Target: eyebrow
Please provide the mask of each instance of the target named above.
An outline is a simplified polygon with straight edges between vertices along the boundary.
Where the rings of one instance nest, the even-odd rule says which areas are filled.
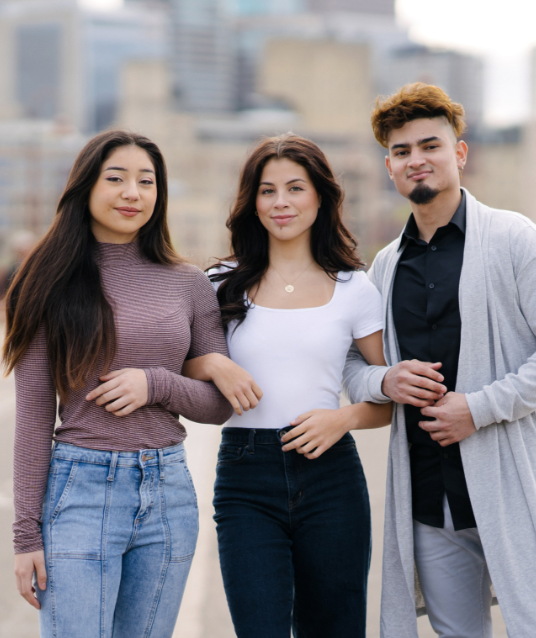
[[[107,171],[114,170],[127,172],[127,169],[122,167],[116,166],[112,166],[104,169],[104,171]],[[145,172],[155,174],[153,170],[149,169],[140,169],[139,173],[140,172]]]
[[[288,185],[295,182],[300,181],[306,183],[306,180],[305,180],[301,178],[297,178],[290,180],[284,185]],[[274,184],[270,182],[264,181],[259,184],[261,185],[268,185],[273,186]]]
[[[441,138],[437,136],[430,136],[432,137],[425,138],[417,141],[417,146],[420,146],[433,141],[441,141]],[[401,143],[393,145],[389,150],[393,150],[401,148],[407,148],[411,146],[410,144],[406,142],[407,143]]]

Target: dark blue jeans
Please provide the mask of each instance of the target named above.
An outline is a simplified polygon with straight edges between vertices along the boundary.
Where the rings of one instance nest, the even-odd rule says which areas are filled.
[[[371,543],[370,509],[366,481],[353,438],[348,434],[318,459],[309,460],[294,451],[283,453],[278,430],[224,428],[218,462],[214,501],[220,559],[225,589],[236,633],[238,638],[289,638],[292,629],[295,638],[365,638],[367,581],[370,561]]]

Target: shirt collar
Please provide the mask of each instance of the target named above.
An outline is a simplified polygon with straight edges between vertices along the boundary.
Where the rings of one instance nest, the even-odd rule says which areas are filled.
[[[462,195],[460,203],[455,213],[447,225],[452,224],[456,226],[464,235],[466,231],[466,195],[464,190],[462,188],[461,193]],[[409,218],[407,223],[403,231],[400,243],[398,249],[402,247],[403,243],[409,239],[418,240],[419,238],[419,232],[413,213],[412,213]]]

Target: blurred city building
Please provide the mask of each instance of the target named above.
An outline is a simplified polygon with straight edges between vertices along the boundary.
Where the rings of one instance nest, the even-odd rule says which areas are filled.
[[[75,0],[5,0],[0,6],[0,50],[3,62],[0,71],[0,116],[34,120],[61,120],[83,132],[94,132],[109,126],[115,119],[118,100],[120,71],[125,61],[135,58],[167,59],[169,42],[165,13],[154,9],[150,10],[142,5],[125,7],[112,11],[97,11],[86,8]]]
[[[483,101],[484,93],[483,78],[484,70],[482,61],[477,57],[447,50],[435,50],[427,47],[414,45],[395,49],[390,53],[385,81],[390,91],[395,90],[407,83],[418,81],[439,86],[449,94],[451,98],[463,104],[470,133],[475,137],[483,122]]]
[[[224,10],[220,0],[170,0],[173,29],[172,48],[173,90],[176,109],[192,112],[217,112],[233,110],[235,104],[235,88],[236,70],[232,28],[228,15]]]
[[[78,152],[85,141],[85,137],[72,128],[60,125],[52,121],[40,120],[0,120],[0,273],[9,268],[14,258],[11,249],[11,238],[24,230],[32,231],[36,237],[41,237],[50,225],[55,213],[58,201],[66,182],[72,164]]]
[[[448,50],[438,50],[416,45],[396,20],[394,0],[126,0],[121,8],[108,11],[91,10],[73,0],[0,0],[0,53],[5,63],[0,67],[0,243],[24,226],[41,235],[49,224],[74,156],[89,134],[111,125],[126,126],[153,137],[162,147],[168,163],[170,182],[170,216],[173,235],[181,251],[199,264],[228,253],[228,236],[224,225],[246,153],[261,136],[293,131],[311,138],[323,147],[345,187],[347,222],[360,239],[367,260],[400,231],[409,213],[408,203],[397,194],[383,167],[384,150],[377,145],[370,131],[369,117],[376,95],[390,93],[409,81],[435,82],[464,105],[467,113],[470,155],[463,183],[490,205],[512,208],[536,217],[532,153],[536,136],[536,116],[525,126],[498,132],[483,126],[483,68],[480,59]]]

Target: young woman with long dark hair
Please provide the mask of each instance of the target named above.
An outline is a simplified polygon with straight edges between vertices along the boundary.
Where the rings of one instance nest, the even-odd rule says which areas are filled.
[[[186,363],[185,374],[215,382],[237,411],[224,429],[218,462],[214,501],[221,565],[226,593],[238,638],[289,638],[292,625],[295,638],[365,638],[367,582],[371,547],[370,513],[366,481],[350,430],[385,425],[390,421],[391,405],[360,404],[339,408],[339,394],[346,355],[354,339],[369,364],[385,365],[382,350],[382,306],[379,294],[360,269],[362,264],[356,252],[356,242],[341,220],[343,195],[323,152],[312,142],[291,134],[262,141],[249,156],[242,171],[238,195],[227,224],[231,232],[232,254],[211,271],[226,328],[231,361],[215,353]]]
[[[197,540],[198,520],[197,504],[182,445],[186,433],[177,416],[201,422],[224,423],[232,408],[213,384],[182,377],[183,360],[213,353],[228,355],[215,294],[205,274],[178,257],[171,246],[166,219],[167,183],[165,161],[156,145],[143,136],[114,130],[94,137],[77,157],[50,230],[21,267],[7,294],[7,332],[3,359],[8,371],[15,370],[17,401],[14,481],[16,520],[14,525],[17,585],[22,596],[40,611],[41,638],[170,638],[173,630]],[[55,428],[57,393],[59,397],[59,425]]]

